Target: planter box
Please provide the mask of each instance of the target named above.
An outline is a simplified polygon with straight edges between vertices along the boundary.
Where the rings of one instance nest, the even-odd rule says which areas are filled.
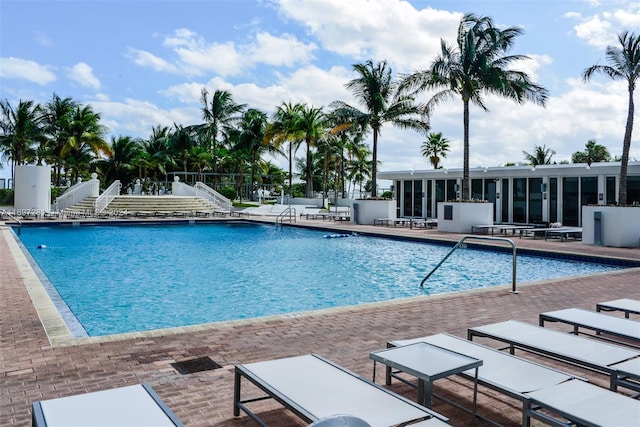
[[[396,218],[396,200],[353,200],[351,206],[351,223],[363,225],[373,225],[376,218]]]
[[[439,232],[467,233],[471,233],[473,225],[493,224],[493,203],[457,202],[440,202],[437,207],[438,217],[438,226],[437,228]]]
[[[600,219],[600,242],[603,246],[618,247],[640,247],[640,207],[597,206],[582,206],[582,243],[592,245],[596,244],[596,221],[594,217],[599,211]]]

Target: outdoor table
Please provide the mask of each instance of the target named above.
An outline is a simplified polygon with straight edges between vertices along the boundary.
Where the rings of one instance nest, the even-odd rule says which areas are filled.
[[[410,345],[395,347],[370,353],[370,359],[374,360],[373,379],[375,383],[376,371],[376,363],[379,362],[387,366],[387,369],[396,369],[418,378],[418,395],[417,402],[428,408],[432,408],[433,386],[433,381],[469,370],[475,369],[472,417],[475,425],[477,399],[478,369],[482,364],[482,360],[467,356],[447,349],[423,342],[419,342]]]

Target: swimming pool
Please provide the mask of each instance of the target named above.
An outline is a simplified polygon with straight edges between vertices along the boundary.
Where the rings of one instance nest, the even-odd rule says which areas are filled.
[[[338,238],[324,238],[327,232],[293,227],[276,228],[272,225],[229,223],[221,224],[53,227],[24,227],[19,238],[46,278],[69,308],[75,319],[65,319],[68,323],[79,322],[72,329],[75,336],[95,336],[251,318],[414,297],[511,283],[511,254],[469,249],[456,251],[422,288],[418,285],[424,277],[450,250],[448,246],[361,236]],[[518,255],[518,283],[614,270],[622,267],[583,262]]]

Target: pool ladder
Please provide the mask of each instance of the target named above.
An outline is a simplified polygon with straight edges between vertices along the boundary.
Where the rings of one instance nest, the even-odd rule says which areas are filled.
[[[516,289],[516,248],[515,244],[511,239],[499,237],[479,236],[472,236],[468,235],[461,238],[451,250],[447,254],[425,277],[420,284],[421,288],[429,278],[448,258],[456,250],[461,247],[465,249],[466,245],[464,242],[468,239],[484,240],[501,241],[508,242],[512,248],[513,257],[512,262],[512,293],[518,293]]]
[[[282,226],[285,219],[288,218],[289,222],[296,222],[296,209],[290,206],[289,206],[275,218],[275,225],[278,226],[278,225]]]

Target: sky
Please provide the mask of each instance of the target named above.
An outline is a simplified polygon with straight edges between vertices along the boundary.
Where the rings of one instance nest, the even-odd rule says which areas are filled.
[[[591,139],[607,147],[613,156],[621,156],[628,101],[627,83],[597,76],[586,83],[581,79],[584,69],[595,64],[606,65],[605,47],[619,45],[617,35],[626,30],[640,32],[640,2],[623,0],[371,0],[84,0],[64,1],[0,0],[0,98],[15,107],[20,100],[50,101],[54,93],[93,107],[108,129],[108,140],[118,136],[149,137],[153,126],[201,124],[201,89],[230,91],[235,101],[271,114],[284,102],[300,102],[327,109],[331,101],[338,100],[360,107],[344,84],[355,77],[352,66],[370,60],[388,62],[395,78],[427,68],[438,54],[442,40],[453,46],[461,17],[468,12],[490,17],[498,27],[518,26],[524,29],[509,53],[528,56],[512,68],[527,72],[533,81],[550,91],[546,106],[523,104],[488,95],[484,97],[488,112],[472,106],[470,116],[470,164],[471,168],[525,162],[523,151],[533,152],[536,145],[554,149],[553,161],[568,160]],[[379,171],[432,169],[419,149],[426,136],[384,124],[378,145]],[[442,132],[452,148],[440,165],[449,169],[462,168],[462,101],[457,97],[437,106],[430,118],[431,132]],[[630,159],[640,160],[640,134],[637,107]],[[282,156],[272,160],[285,169],[289,162]],[[0,172],[0,178],[11,175],[7,164]],[[430,93],[423,93],[419,100],[428,101]]]

